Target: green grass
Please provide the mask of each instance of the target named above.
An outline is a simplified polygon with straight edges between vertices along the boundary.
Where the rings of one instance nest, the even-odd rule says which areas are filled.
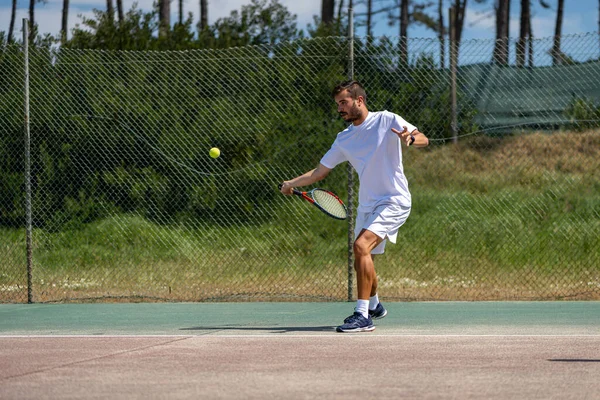
[[[397,245],[388,244],[386,254],[376,259],[381,294],[388,298],[419,300],[431,299],[478,300],[507,299],[599,299],[600,294],[600,135],[597,131],[584,133],[533,134],[502,139],[477,138],[454,146],[432,146],[426,150],[409,150],[405,155],[405,165],[413,196],[413,209],[407,224],[401,228]],[[148,299],[188,301],[205,300],[258,300],[345,299],[347,291],[347,224],[328,219],[300,202],[290,202],[285,199],[274,205],[278,209],[272,221],[258,226],[218,227],[197,221],[161,226],[135,214],[117,214],[95,222],[59,232],[34,231],[34,297],[36,301],[60,301],[72,299]],[[3,268],[0,274],[0,301],[26,301],[26,284],[24,230],[1,229]]]

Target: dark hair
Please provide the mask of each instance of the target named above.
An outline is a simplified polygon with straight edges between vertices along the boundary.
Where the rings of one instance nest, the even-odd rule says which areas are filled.
[[[332,97],[336,97],[337,95],[345,90],[347,90],[352,98],[352,99],[356,100],[359,96],[363,97],[365,104],[367,100],[367,95],[365,90],[361,83],[357,81],[353,80],[349,80],[343,82],[339,84],[333,89],[332,93]]]

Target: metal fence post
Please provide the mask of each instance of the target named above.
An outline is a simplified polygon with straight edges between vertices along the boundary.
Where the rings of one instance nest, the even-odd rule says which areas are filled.
[[[456,19],[456,11],[454,7],[449,8],[450,56],[450,83],[451,119],[451,126],[453,143],[457,143],[458,139],[457,103],[457,56]]]
[[[350,302],[353,298],[353,251],[354,229],[354,206],[353,202],[354,184],[354,171],[351,164],[347,163],[348,195],[348,266],[348,293],[347,300]],[[348,10],[349,20],[349,29],[348,33],[349,39],[349,51],[348,74],[348,79],[354,79],[354,41],[353,10],[350,6]]]
[[[25,180],[26,198],[25,202],[26,214],[26,243],[27,265],[27,290],[28,302],[30,305],[33,301],[32,274],[32,207],[31,184],[30,140],[29,105],[29,56],[28,52],[29,42],[29,27],[28,21],[25,17],[23,20],[23,42],[24,64],[24,119],[25,141]]]

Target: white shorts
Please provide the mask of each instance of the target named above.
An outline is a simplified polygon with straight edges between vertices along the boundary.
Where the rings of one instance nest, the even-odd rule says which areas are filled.
[[[355,240],[363,229],[371,231],[383,240],[380,244],[371,251],[371,254],[383,254],[387,240],[395,244],[398,230],[406,221],[410,213],[410,208],[398,205],[388,204],[383,204],[378,206],[372,212],[358,212],[356,217],[355,232]]]

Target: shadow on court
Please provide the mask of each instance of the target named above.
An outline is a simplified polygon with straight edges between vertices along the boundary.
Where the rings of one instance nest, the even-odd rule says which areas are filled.
[[[285,327],[276,326],[268,327],[251,327],[239,325],[227,325],[229,326],[197,327],[181,328],[180,331],[195,331],[216,332],[239,331],[262,333],[296,333],[319,332],[335,332],[335,326],[324,326],[302,327],[295,326]]]

